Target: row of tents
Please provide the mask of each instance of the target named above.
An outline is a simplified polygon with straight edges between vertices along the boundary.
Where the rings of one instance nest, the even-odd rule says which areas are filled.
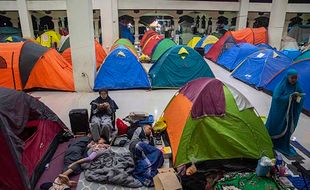
[[[215,77],[205,60],[193,49],[189,47],[175,44],[169,48],[158,48],[160,44],[156,47],[156,56],[158,53],[158,58],[150,69],[148,74],[147,72],[139,61],[138,57],[133,46],[127,44],[129,41],[125,39],[118,39],[112,47],[111,51],[100,68],[96,76],[94,90],[99,90],[100,88],[115,89],[149,88],[177,88],[196,78],[205,77]],[[164,39],[159,42],[165,44],[170,42],[169,39]]]
[[[263,38],[264,34],[264,29],[259,29],[256,31],[257,29],[252,29],[255,32],[260,32],[254,39],[247,40],[249,39],[236,38],[234,35],[226,34],[215,43],[205,55],[206,58],[216,63],[231,72],[233,77],[246,83],[258,89],[261,89],[272,93],[278,83],[285,74],[288,69],[293,68],[297,70],[299,74],[299,80],[306,94],[310,93],[310,88],[307,83],[310,79],[310,51],[308,50],[301,54],[295,52],[300,50],[285,50],[279,51],[267,44],[267,38]],[[310,110],[310,100],[306,98],[304,108],[308,113]],[[239,30],[234,33],[240,32]]]

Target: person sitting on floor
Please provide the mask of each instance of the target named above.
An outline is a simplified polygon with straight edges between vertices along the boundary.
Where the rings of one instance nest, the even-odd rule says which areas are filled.
[[[94,141],[98,141],[101,135],[105,138],[107,142],[109,142],[112,135],[112,131],[114,130],[113,122],[115,113],[118,108],[117,104],[115,103],[113,99],[110,98],[108,94],[108,90],[104,89],[99,90],[99,92],[100,96],[94,100],[90,103],[91,105],[91,126],[90,128],[93,138]]]
[[[147,144],[154,145],[154,143],[152,135],[152,128],[150,124],[144,124],[143,126],[139,127],[136,128],[131,138],[130,145],[129,144],[129,149],[132,153],[134,151],[132,151],[139,142],[143,142]]]

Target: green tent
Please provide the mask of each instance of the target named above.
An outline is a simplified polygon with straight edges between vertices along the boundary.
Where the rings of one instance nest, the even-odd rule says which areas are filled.
[[[310,59],[310,50],[308,50],[304,52],[293,61],[298,61],[306,59]]]
[[[210,68],[202,56],[198,52],[191,48],[187,46],[183,45],[179,45],[172,47],[163,54],[154,64],[150,69],[149,74],[152,84],[152,88],[177,88],[181,86],[194,79],[202,77],[210,77],[214,78],[214,74],[212,72]]]
[[[179,90],[166,107],[162,116],[162,120],[167,124],[166,130],[171,146],[174,166],[189,163],[194,160],[199,161],[218,161],[234,159],[248,159],[255,160],[259,159],[263,156],[267,156],[273,158],[272,142],[267,130],[261,119],[256,113],[253,107],[250,103],[241,93],[231,86],[223,83],[220,80],[212,78],[199,78],[188,83]]]
[[[0,27],[0,40],[4,39],[10,36],[17,36],[22,37],[22,33],[20,29],[19,28],[11,27]]]
[[[116,40],[113,45],[112,48],[112,50],[114,46],[123,45],[129,48],[136,53],[137,53],[135,47],[128,39],[122,38],[117,40]]]
[[[60,45],[58,50],[61,54],[62,53],[68,48],[70,48],[70,39],[68,34],[62,41],[61,39]]]
[[[164,39],[163,39],[158,43],[154,49],[154,51],[153,51],[151,60],[152,62],[156,62],[162,54],[163,54],[170,48],[176,45],[174,41],[170,39],[166,38]]]

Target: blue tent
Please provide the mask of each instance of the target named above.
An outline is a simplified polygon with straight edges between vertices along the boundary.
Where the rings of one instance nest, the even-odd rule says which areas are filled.
[[[268,44],[262,43],[258,44],[255,46],[262,50],[265,49],[275,49],[273,47]]]
[[[208,52],[214,44],[207,44],[204,48],[204,54],[207,54]]]
[[[281,54],[282,53],[287,56],[293,60],[295,59],[302,54],[302,52],[296,49],[284,49],[286,50],[281,50]]]
[[[248,84],[255,86],[256,88],[260,88],[264,87],[271,78],[277,73],[292,63],[292,60],[286,56],[274,50],[270,49],[265,49],[256,52],[247,57],[237,68],[233,71],[232,76]]]
[[[201,38],[195,46],[196,47],[202,47],[203,43],[207,37],[208,36],[205,36]]]
[[[0,40],[0,42],[22,42],[27,40],[19,36],[9,36],[7,37],[6,37]]]
[[[120,31],[120,38],[125,38],[132,42],[134,45],[134,41],[135,39],[133,35],[127,27],[126,25],[121,24],[119,25]]]
[[[150,83],[147,74],[139,61],[138,61],[136,56],[127,48],[123,46],[119,46],[113,50],[106,58],[99,70],[96,77],[95,82],[94,90],[98,90],[103,88],[110,89],[119,89],[142,88],[150,88]]]
[[[218,57],[217,62],[219,65],[223,66],[229,70],[231,71],[237,67],[246,57],[257,51],[259,51],[259,48],[251,44],[247,43],[239,43],[237,44],[236,44],[222,52],[220,56]]]
[[[301,87],[306,95],[304,104],[304,108],[309,114],[310,112],[310,84],[309,86],[310,77],[309,72],[310,74],[310,59],[306,59],[294,63],[290,65],[285,69],[275,75],[270,81],[265,88],[265,90],[273,92],[278,83],[279,83],[286,74],[287,70],[290,69],[294,69],[298,71],[298,80],[301,86]]]

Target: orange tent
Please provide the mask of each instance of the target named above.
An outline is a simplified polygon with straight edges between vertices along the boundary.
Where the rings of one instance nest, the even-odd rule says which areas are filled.
[[[95,45],[96,61],[96,70],[98,70],[101,65],[106,57],[107,55],[107,51],[103,48],[99,42],[95,40]],[[71,50],[71,48],[68,48],[61,54],[66,61],[70,64],[72,65]]]
[[[205,56],[207,58],[215,62],[216,62],[218,57],[222,51],[223,48],[227,41],[231,42],[240,43],[242,43],[241,42],[254,44],[254,45],[262,43],[267,43],[268,41],[267,30],[263,27],[259,28],[247,28],[236,31],[230,31],[226,32],[224,36],[223,36],[213,45]]]
[[[148,39],[154,35],[159,34],[155,31],[153,30],[150,30],[146,31],[142,38],[140,42],[140,46],[143,47],[145,43]]]
[[[74,84],[72,66],[68,64],[58,52],[54,49],[49,49],[32,42],[28,41],[27,42],[11,43],[0,43],[0,87],[4,87],[19,90],[24,90],[36,88],[70,91],[74,91]]]

